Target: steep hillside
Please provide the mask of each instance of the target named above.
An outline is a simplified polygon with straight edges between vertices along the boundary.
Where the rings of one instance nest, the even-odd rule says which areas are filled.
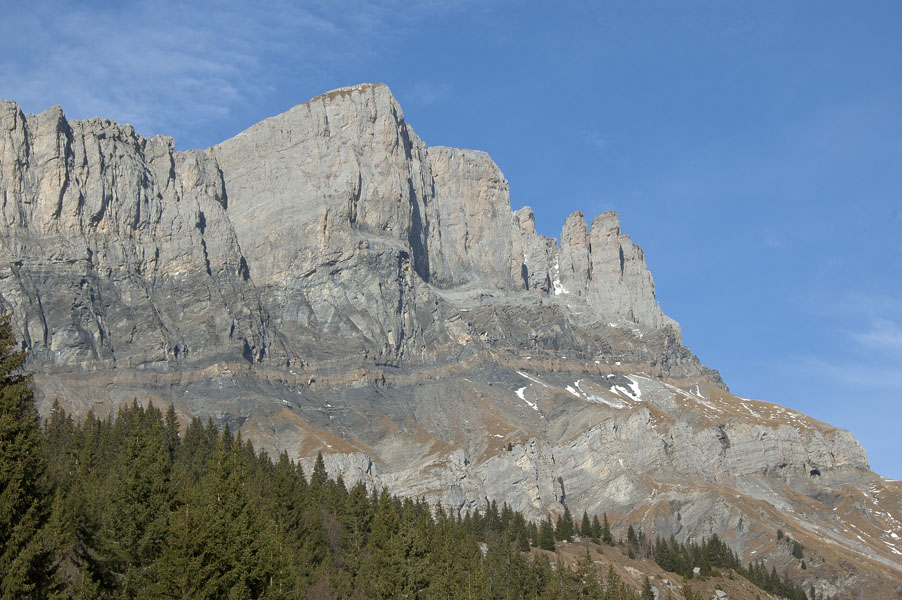
[[[185,420],[195,415],[228,424],[260,448],[308,460],[322,450],[332,473],[454,508],[484,507],[488,498],[503,501],[531,517],[571,512],[608,513],[649,533],[690,541],[717,532],[746,559],[763,558],[826,595],[864,597],[902,585],[902,486],[870,472],[865,452],[849,433],[779,406],[737,397],[681,343],[679,326],[660,310],[641,249],[621,232],[616,214],[608,212],[588,222],[579,212],[567,219],[559,241],[536,234],[530,208],[511,211],[507,180],[483,152],[427,146],[416,136],[386,85],[359,85],[321,95],[205,151],[176,152],[169,138],[145,139],[129,127],[103,120],[67,121],[59,108],[25,116],[14,102],[0,102],[0,304],[13,312],[45,410],[57,396],[73,413],[107,415],[125,400],[174,405]],[[805,572],[775,537],[778,527],[806,546]]]

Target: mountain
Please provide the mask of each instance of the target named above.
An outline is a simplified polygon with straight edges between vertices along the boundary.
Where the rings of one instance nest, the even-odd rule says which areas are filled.
[[[211,149],[177,152],[172,138],[138,136],[130,126],[99,119],[68,121],[59,107],[26,116],[14,102],[0,102],[0,304],[14,315],[44,413],[56,397],[74,414],[110,415],[122,402],[173,404],[184,420],[196,416],[228,425],[262,449],[310,461],[321,451],[331,473],[453,508],[477,508],[494,498],[534,518],[564,511],[610,514],[616,529],[639,524],[647,534],[691,540],[718,533],[746,560],[762,559],[827,597],[890,597],[902,595],[902,485],[870,472],[866,453],[850,433],[777,405],[737,397],[681,343],[680,326],[661,311],[641,249],[623,233],[612,211],[587,221],[578,211],[566,220],[559,241],[536,234],[530,208],[511,211],[508,182],[486,153],[425,145],[416,135],[387,86],[368,84],[334,90],[260,123]],[[806,569],[776,537],[778,527],[805,545]]]

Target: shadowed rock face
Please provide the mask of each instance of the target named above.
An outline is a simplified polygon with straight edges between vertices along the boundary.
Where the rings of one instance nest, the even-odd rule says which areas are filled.
[[[805,576],[823,589],[875,593],[899,578],[901,487],[870,472],[864,451],[849,433],[772,404],[737,398],[681,344],[679,326],[660,311],[641,249],[622,234],[613,211],[587,222],[580,212],[568,217],[559,241],[536,234],[531,209],[511,210],[507,180],[485,152],[426,146],[405,121],[400,107],[385,85],[360,85],[319,96],[205,151],[176,152],[171,138],[142,138],[129,127],[103,120],[67,121],[59,108],[25,116],[13,102],[0,102],[0,303],[14,314],[44,410],[58,396],[74,413],[107,413],[124,401],[174,403],[181,415],[227,422],[261,448],[306,460],[322,450],[330,468],[346,478],[455,507],[477,508],[490,497],[536,517],[561,511],[609,513],[618,524],[641,523],[647,532],[687,539],[717,532],[748,558],[769,558],[779,567],[793,561],[772,538],[778,526],[811,549]]]

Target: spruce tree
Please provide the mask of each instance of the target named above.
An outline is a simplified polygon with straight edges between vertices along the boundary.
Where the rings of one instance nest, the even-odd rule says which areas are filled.
[[[589,519],[586,511],[584,511],[582,519],[579,534],[586,537],[591,537],[592,531],[591,523]]]
[[[39,418],[34,406],[31,378],[22,372],[26,352],[17,350],[9,315],[0,317],[0,597],[7,599],[20,598],[41,598],[46,596],[51,580],[51,550],[46,546],[42,530],[48,516],[48,493],[45,480],[45,463],[39,446],[40,440]]]
[[[311,478],[311,483],[320,486],[324,485],[328,479],[327,471],[323,460],[322,453],[317,453],[317,456]]]
[[[112,469],[107,491],[108,501],[100,540],[109,558],[109,567],[120,576],[122,589],[131,597],[147,583],[143,576],[147,566],[158,556],[167,526],[166,521],[171,504],[170,477],[172,455],[162,413],[150,405],[146,410],[135,403],[131,408],[120,411],[115,427],[124,429],[117,459]]]
[[[603,523],[601,531],[601,538],[603,542],[609,545],[613,545],[614,542],[612,533],[610,529],[608,518],[606,513],[604,513],[603,518]]]
[[[540,528],[539,526],[538,540],[539,547],[545,550],[554,551],[555,547],[555,532],[550,519],[546,518],[541,523]]]
[[[684,584],[681,590],[685,600],[698,600],[698,597],[693,591],[689,584]]]
[[[635,531],[632,525],[629,525],[628,528],[627,535],[627,539],[628,543],[632,544],[637,542],[637,537],[635,533]]]
[[[574,530],[572,516],[568,507],[565,506],[565,510],[563,514],[559,516],[555,530],[556,539],[571,542]]]
[[[609,563],[608,568],[607,575],[605,579],[605,586],[606,598],[620,598],[621,581],[620,577],[614,569],[613,563]]]
[[[598,519],[597,515],[593,515],[590,535],[591,535],[593,542],[597,543],[600,541],[602,533],[602,527]]]

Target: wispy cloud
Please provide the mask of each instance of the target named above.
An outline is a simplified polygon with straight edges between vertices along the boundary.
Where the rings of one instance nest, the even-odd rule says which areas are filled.
[[[605,151],[608,147],[608,142],[602,135],[595,131],[589,130],[581,130],[578,135],[582,141],[600,151]]]
[[[838,293],[834,291],[829,294],[825,293],[819,297],[810,299],[810,307],[813,312],[821,315],[835,317],[845,317],[851,315],[873,319],[887,319],[897,321],[896,317],[902,317],[902,299],[885,293],[876,293],[869,290],[848,290]]]
[[[863,347],[877,351],[886,351],[896,353],[902,353],[902,327],[898,324],[887,319],[879,318],[872,321],[869,328],[863,331],[851,333],[851,337]]]
[[[451,85],[444,83],[439,83],[423,81],[414,85],[410,92],[410,99],[415,102],[424,105],[431,105],[441,101],[447,100],[451,95]]]
[[[785,357],[770,366],[772,370],[790,374],[812,382],[809,387],[813,389],[823,388],[823,382],[846,389],[852,395],[860,394],[866,390],[870,393],[876,392],[883,395],[891,395],[895,399],[902,391],[902,370],[894,363],[873,364],[851,361],[844,358],[831,359],[816,355],[803,355],[805,356]],[[836,396],[836,389],[832,391]]]
[[[787,246],[784,236],[774,229],[770,228],[764,231],[762,235],[762,243],[764,247],[772,249],[781,249]]]
[[[377,55],[392,39],[384,34],[393,23],[400,29],[437,11],[451,10],[442,3],[427,3],[404,11],[396,2],[365,2],[358,0],[303,4],[280,0],[261,6],[232,1],[123,3],[101,7],[53,0],[6,11],[0,29],[0,97],[18,101],[30,113],[60,103],[69,117],[80,118],[102,116],[129,123],[144,134],[162,133],[191,136],[209,123],[221,120],[266,99],[273,91],[288,85],[319,92],[320,83],[334,70],[363,56]],[[435,98],[438,91],[421,90],[422,98]]]
[[[229,9],[202,14],[194,5],[164,2],[150,10],[140,5],[125,5],[119,10],[104,12],[93,11],[78,4],[60,4],[43,14],[15,16],[22,28],[4,45],[29,40],[30,55],[10,47],[4,49],[3,70],[7,74],[2,93],[36,110],[58,103],[78,117],[103,115],[130,122],[143,132],[154,133],[176,125],[181,118],[207,120],[228,114],[233,103],[249,100],[245,77],[256,70],[267,47],[254,47],[253,40],[263,25],[256,18],[231,20]],[[40,17],[40,26],[30,21]]]

